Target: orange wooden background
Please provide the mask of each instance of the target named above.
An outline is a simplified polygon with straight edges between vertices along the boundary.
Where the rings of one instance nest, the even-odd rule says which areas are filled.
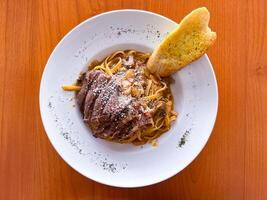
[[[171,0],[167,1],[137,0],[102,1],[40,0],[0,0],[0,199],[106,199],[180,199],[184,200],[195,199],[229,199],[233,200],[246,199],[267,199],[267,4],[265,0],[213,0],[205,1]],[[162,183],[138,189],[123,189],[106,186],[96,183],[80,175],[68,166],[59,156],[52,147],[44,131],[40,117],[38,101],[40,79],[46,62],[53,49],[62,37],[71,29],[83,20],[105,11],[124,8],[133,8],[149,10],[166,16],[178,22],[190,10],[203,5],[207,6],[211,13],[211,27],[217,32],[218,38],[216,44],[208,51],[216,73],[219,87],[219,111],[214,131],[206,147],[192,164],[176,176]]]

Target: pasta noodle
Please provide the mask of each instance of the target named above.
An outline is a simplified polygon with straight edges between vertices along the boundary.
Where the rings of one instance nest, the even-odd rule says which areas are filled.
[[[61,87],[66,91],[78,91],[82,88],[80,86],[76,85],[65,85]]]

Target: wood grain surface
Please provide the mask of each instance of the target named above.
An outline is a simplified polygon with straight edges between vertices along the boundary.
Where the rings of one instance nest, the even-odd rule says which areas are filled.
[[[105,1],[61,0],[0,0],[0,196],[0,200],[15,199],[112,199],[160,199],[205,200],[212,199],[238,200],[243,199],[250,200],[267,199],[267,53],[267,4],[265,0],[218,0],[198,1],[176,0],[161,1],[143,0],[109,0]],[[208,7],[211,13],[211,27],[217,32],[218,38],[215,44],[208,52],[216,73],[219,87],[219,112],[213,133],[207,145],[198,157],[185,169],[174,177],[164,182],[151,186],[135,189],[125,189],[115,188],[99,184],[82,176],[68,166],[59,156],[51,145],[44,131],[40,117],[38,100],[40,79],[47,60],[53,49],[63,36],[75,26],[84,20],[99,13],[115,9],[130,8],[149,10],[166,16],[178,22],[190,10],[203,5]]]

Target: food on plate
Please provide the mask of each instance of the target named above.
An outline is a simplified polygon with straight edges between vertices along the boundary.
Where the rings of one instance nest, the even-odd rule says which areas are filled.
[[[157,138],[163,133],[170,129],[172,121],[176,119],[177,114],[173,110],[173,100],[171,91],[169,85],[171,80],[167,78],[161,78],[151,74],[147,69],[145,65],[150,55],[132,50],[125,51],[118,51],[109,56],[99,63],[89,66],[89,70],[81,75],[78,82],[77,87],[81,87],[76,96],[77,102],[82,113],[84,122],[90,127],[94,136],[115,142],[124,143],[143,144],[149,142]]]
[[[100,62],[96,61],[91,63],[86,72],[82,73],[75,85],[62,86],[65,91],[76,91],[76,99],[82,114],[84,122],[90,127],[94,136],[100,138],[119,143],[132,143],[138,145],[144,144],[148,142],[156,146],[155,139],[171,128],[171,122],[177,118],[177,114],[173,109],[173,98],[170,86],[172,74],[204,54],[208,48],[213,44],[216,38],[216,33],[211,31],[208,25],[210,16],[207,8],[199,8],[192,12],[182,20],[177,29],[172,32],[154,51],[152,55],[145,53],[132,50],[117,51]]]

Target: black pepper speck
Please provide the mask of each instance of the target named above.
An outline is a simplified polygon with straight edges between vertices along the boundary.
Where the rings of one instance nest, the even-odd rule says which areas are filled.
[[[190,133],[191,129],[191,128],[187,130],[186,130],[180,140],[178,145],[180,148],[186,143],[187,139],[191,132]]]

